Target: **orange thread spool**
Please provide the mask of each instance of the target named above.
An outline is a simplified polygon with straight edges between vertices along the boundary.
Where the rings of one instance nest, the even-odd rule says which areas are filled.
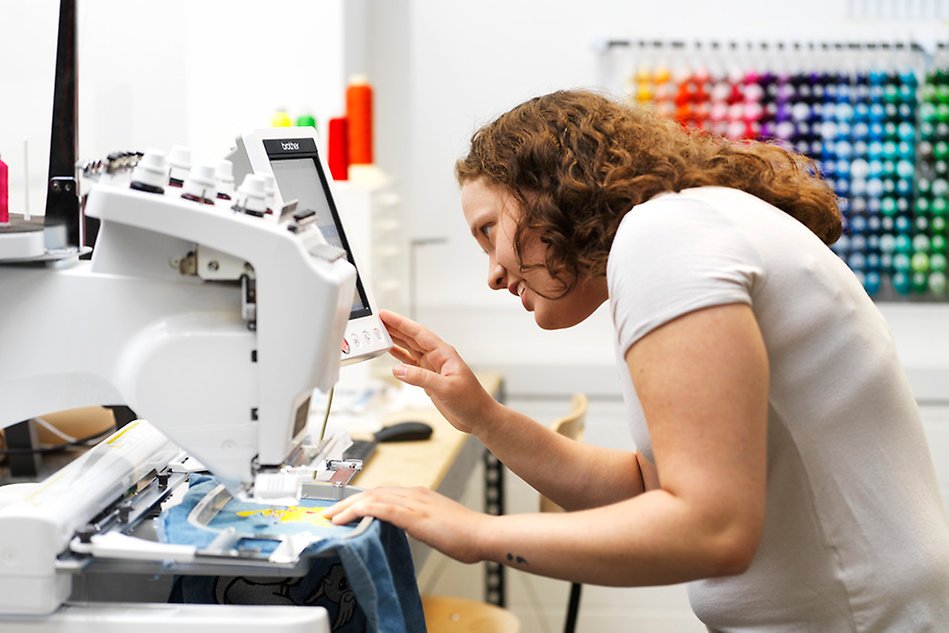
[[[348,121],[349,143],[349,164],[373,164],[373,92],[366,77],[361,75],[356,75],[351,78],[346,91],[346,117]]]

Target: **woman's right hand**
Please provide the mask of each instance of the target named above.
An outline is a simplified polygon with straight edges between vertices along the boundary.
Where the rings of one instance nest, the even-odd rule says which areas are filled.
[[[465,563],[479,562],[482,558],[479,548],[479,537],[489,532],[490,523],[497,518],[470,509],[455,501],[426,488],[378,487],[351,496],[324,511],[323,516],[342,526],[365,516],[372,516],[402,528],[411,536],[455,559]]]
[[[457,429],[464,432],[473,432],[478,421],[488,419],[492,408],[498,405],[482,386],[470,368],[453,347],[444,342],[436,335],[416,322],[393,312],[382,310],[380,316],[396,346],[390,350],[391,355],[402,363],[393,369],[393,375],[401,381],[424,389],[440,413]]]

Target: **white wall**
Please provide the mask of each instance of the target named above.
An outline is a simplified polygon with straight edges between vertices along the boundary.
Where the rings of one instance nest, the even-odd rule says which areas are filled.
[[[194,162],[215,160],[224,156],[238,132],[270,125],[271,114],[281,105],[294,114],[306,110],[316,115],[321,125],[343,112],[347,69],[344,45],[357,52],[362,44],[354,35],[346,42],[345,6],[343,0],[274,0],[266,3],[249,0],[78,0],[79,116],[79,159],[101,158],[111,151],[154,147],[167,150],[175,143],[191,146]],[[28,210],[37,215],[44,212],[59,2],[55,0],[0,0],[0,154],[11,169],[11,212],[22,212],[27,201],[24,184],[25,166],[29,176]],[[29,164],[24,163],[23,141],[28,141]]]
[[[620,0],[537,0],[531,1],[489,0],[473,3],[414,0],[403,3],[409,16],[409,34],[400,45],[409,47],[409,65],[403,69],[384,67],[385,71],[399,73],[405,78],[397,90],[409,92],[409,103],[399,94],[402,120],[399,159],[387,156],[385,167],[404,183],[404,196],[412,210],[413,233],[447,235],[452,243],[431,256],[436,262],[448,253],[461,258],[458,266],[436,267],[422,280],[428,303],[491,305],[481,292],[483,267],[478,249],[467,243],[467,232],[462,229],[456,187],[451,174],[454,161],[464,153],[470,134],[480,125],[514,105],[534,95],[561,88],[597,86],[603,70],[595,45],[607,38],[781,40],[830,40],[842,38],[927,37],[934,26],[912,21],[879,21],[847,19],[849,0],[804,0],[792,3],[758,3],[747,0],[655,2]],[[475,283],[463,272],[476,271]],[[379,94],[384,108],[389,93]]]
[[[606,338],[610,324],[604,311],[571,332],[541,332],[508,293],[493,293],[486,290],[486,260],[469,236],[461,216],[458,192],[452,173],[455,160],[465,153],[469,137],[480,125],[528,97],[560,88],[595,87],[613,77],[615,69],[603,61],[596,45],[606,39],[761,40],[916,40],[928,42],[947,33],[946,13],[927,0],[803,0],[792,3],[759,3],[748,0],[653,2],[621,0],[534,0],[530,1],[486,0],[475,3],[411,0],[369,2],[368,20],[373,50],[371,72],[376,79],[379,110],[386,119],[379,124],[379,163],[399,181],[410,237],[444,237],[447,242],[418,249],[418,318],[456,344],[473,363],[525,376],[538,367],[584,367],[593,389],[616,387],[607,368],[613,361]],[[897,332],[898,341],[919,331],[913,318],[934,319],[924,308],[913,308],[905,334]],[[540,372],[538,381],[559,388],[562,373]],[[927,20],[905,19],[914,13],[931,16]]]

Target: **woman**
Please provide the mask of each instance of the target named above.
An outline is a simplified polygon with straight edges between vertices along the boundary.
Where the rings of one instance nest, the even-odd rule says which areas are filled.
[[[464,562],[493,560],[539,574],[588,583],[635,586],[690,581],[691,606],[710,629],[725,631],[949,631],[949,531],[917,409],[884,320],[848,268],[827,248],[842,232],[835,196],[807,159],[766,143],[735,144],[679,126],[589,92],[565,91],[531,99],[475,133],[469,154],[456,165],[465,218],[476,241],[489,256],[489,287],[516,295],[542,329],[573,327],[608,300],[630,425],[637,449],[634,454],[574,443],[490,399],[455,350],[417,323],[388,312],[382,317],[397,343],[395,377],[423,388],[454,427],[473,433],[522,479],[571,512],[494,517],[474,512],[427,490],[379,489],[351,498],[332,509],[336,522],[369,514],[404,527],[411,535]]]

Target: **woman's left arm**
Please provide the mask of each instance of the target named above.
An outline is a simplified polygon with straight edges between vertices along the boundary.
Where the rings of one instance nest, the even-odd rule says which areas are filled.
[[[626,360],[649,430],[658,477],[657,496],[663,495],[680,514],[681,536],[692,539],[690,555],[706,561],[708,569],[743,570],[752,560],[763,530],[765,512],[769,386],[769,362],[764,340],[751,307],[745,304],[731,304],[702,309],[677,318],[640,339],[626,352]]]

